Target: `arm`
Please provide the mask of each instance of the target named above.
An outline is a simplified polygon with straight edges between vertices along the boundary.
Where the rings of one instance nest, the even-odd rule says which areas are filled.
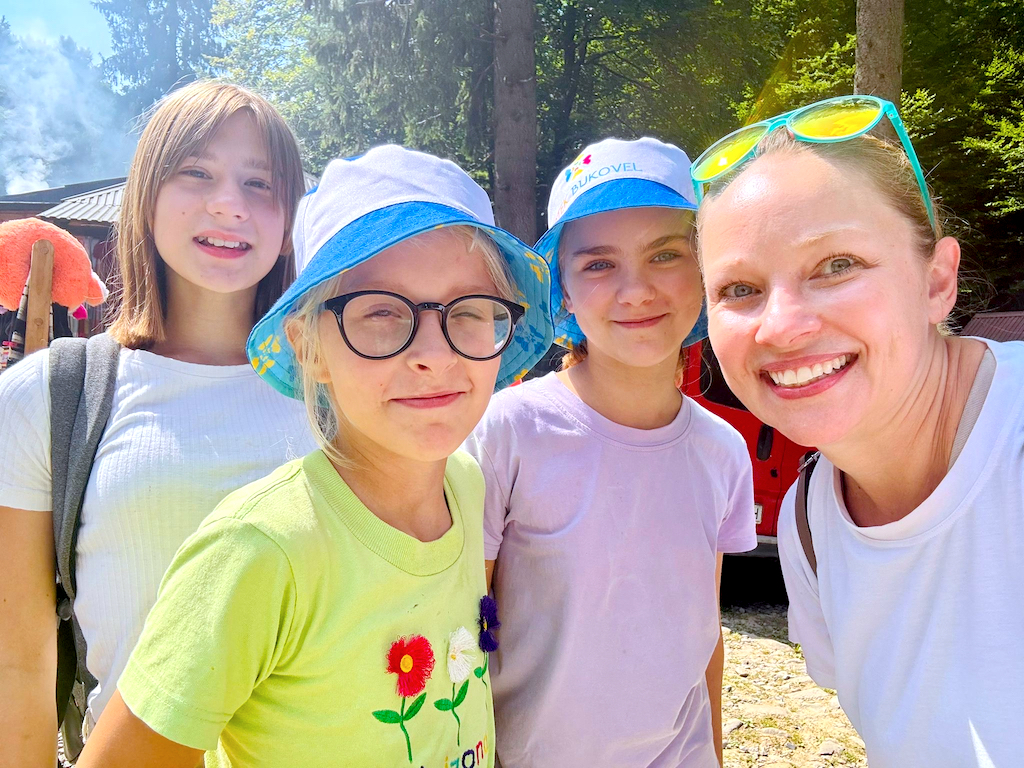
[[[485,560],[485,568],[486,584],[488,592],[491,592],[491,586],[494,568],[495,564],[495,560]]]
[[[194,768],[202,761],[203,751],[182,745],[165,738],[150,728],[130,711],[122,699],[119,692],[115,692],[91,735],[76,765],[81,768]]]
[[[714,741],[719,765],[723,765],[722,712],[721,708],[724,661],[724,641],[722,636],[720,611],[719,609],[718,628],[718,640],[705,674],[710,701]],[[716,605],[720,599],[720,589],[723,555],[718,552],[716,566]]]
[[[4,541],[4,553],[0,560],[0,741],[4,746],[0,753],[0,767],[56,765],[56,705],[55,704],[56,648],[55,578],[52,519],[50,513],[0,507],[0,541]]]

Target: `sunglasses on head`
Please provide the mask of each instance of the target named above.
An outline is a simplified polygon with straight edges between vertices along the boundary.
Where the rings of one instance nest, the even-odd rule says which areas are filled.
[[[691,176],[698,203],[702,200],[708,185],[742,164],[753,156],[760,141],[775,129],[784,126],[795,139],[811,143],[831,143],[845,141],[867,133],[877,125],[883,117],[887,117],[892,125],[910,162],[924,200],[930,223],[935,226],[934,211],[921,166],[898,112],[891,102],[869,95],[849,95],[824,100],[738,129],[711,145],[691,166]]]

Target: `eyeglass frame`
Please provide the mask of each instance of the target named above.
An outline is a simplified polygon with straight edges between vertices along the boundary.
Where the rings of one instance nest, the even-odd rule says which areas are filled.
[[[876,96],[865,94],[852,94],[821,100],[785,113],[741,127],[712,143],[691,165],[690,175],[698,204],[703,200],[705,185],[709,185],[721,176],[739,167],[754,155],[762,140],[783,124],[795,139],[809,143],[839,143],[870,132],[884,117],[888,117],[910,162],[925,205],[930,224],[935,228],[935,216],[932,202],[922,168],[905,127],[893,103]],[[876,117],[862,130],[840,137],[812,137],[801,134],[793,129],[792,124],[800,113],[826,104],[846,101],[852,99],[864,100],[876,103],[880,108]],[[761,138],[744,154],[719,173],[707,179],[697,180],[692,170],[699,167],[709,152],[719,145],[737,134],[760,125],[766,125],[767,129]]]
[[[335,316],[338,327],[343,339],[350,350],[359,357],[369,360],[383,360],[395,357],[406,351],[414,341],[419,329],[420,314],[424,311],[436,311],[440,313],[440,326],[445,339],[450,348],[461,357],[474,361],[487,361],[499,357],[510,346],[518,324],[525,315],[526,309],[520,304],[498,297],[486,294],[471,294],[459,297],[446,304],[435,302],[423,302],[418,304],[397,293],[379,290],[362,290],[340,295],[325,301],[321,304],[321,311],[331,311]],[[413,319],[408,338],[397,351],[383,356],[374,356],[365,354],[354,348],[345,331],[342,313],[349,302],[363,295],[385,295],[399,300],[411,310]],[[451,308],[466,299],[486,299],[504,306],[510,313],[512,319],[510,332],[502,346],[491,355],[484,357],[474,357],[466,354],[456,348],[448,333],[446,321]]]

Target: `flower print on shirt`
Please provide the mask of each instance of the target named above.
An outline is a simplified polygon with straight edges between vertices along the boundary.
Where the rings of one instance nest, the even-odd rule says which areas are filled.
[[[450,634],[447,662],[448,673],[452,683],[452,695],[450,699],[444,698],[434,701],[434,706],[440,711],[450,711],[457,722],[457,744],[461,745],[461,720],[457,713],[457,709],[465,700],[468,690],[469,683],[468,679],[473,667],[473,660],[476,643],[471,633],[465,627],[461,627]],[[461,685],[456,694],[456,686]]]
[[[434,653],[428,640],[424,636],[416,635],[409,637],[401,637],[392,644],[387,655],[387,672],[397,676],[396,688],[401,700],[400,712],[386,709],[374,711],[373,715],[379,722],[399,725],[405,737],[409,764],[414,763],[410,737],[404,724],[418,713],[426,700],[425,686],[434,668]],[[412,696],[417,696],[413,703],[406,708],[407,699]]]

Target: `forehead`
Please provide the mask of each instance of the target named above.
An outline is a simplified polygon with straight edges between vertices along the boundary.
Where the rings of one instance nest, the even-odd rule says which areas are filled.
[[[483,251],[479,248],[470,249],[470,238],[446,228],[442,228],[415,235],[384,250],[344,273],[341,282],[344,291],[367,290],[386,290],[401,294],[414,301],[444,301],[470,293],[494,293],[496,287],[488,271]]]
[[[590,215],[567,223],[563,229],[560,241],[560,250],[563,255],[569,255],[578,250],[593,247],[612,247],[623,250],[642,249],[657,239],[670,235],[688,235],[692,225],[692,213],[679,209],[646,207],[642,208],[627,208]]]
[[[709,199],[701,213],[700,241],[702,258],[706,265],[722,255],[765,250],[776,252],[821,240],[826,234],[846,231],[881,232],[902,222],[877,188],[858,172],[838,168],[808,151],[793,154],[773,155],[760,158],[749,165],[716,197]]]

